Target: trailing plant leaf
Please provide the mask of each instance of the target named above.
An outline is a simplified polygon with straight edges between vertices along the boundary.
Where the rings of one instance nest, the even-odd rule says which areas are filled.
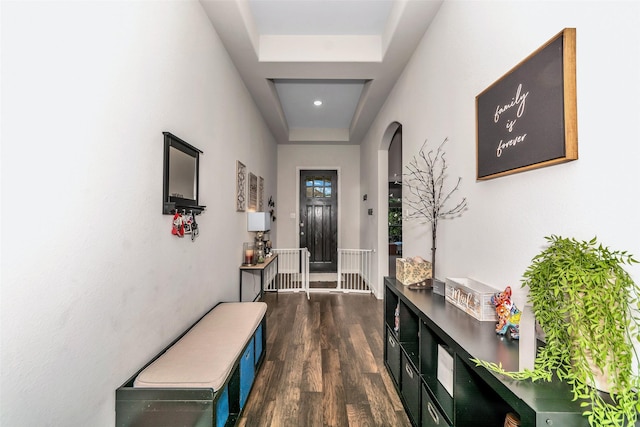
[[[534,257],[524,274],[523,287],[529,287],[528,300],[532,304],[534,314],[545,334],[546,345],[538,351],[533,369],[520,372],[505,372],[499,364],[473,359],[477,365],[516,380],[528,379],[549,381],[555,376],[570,385],[574,400],[580,400],[590,426],[631,426],[635,424],[640,406],[637,393],[640,383],[637,373],[640,369],[633,369],[633,363],[639,363],[633,342],[639,339],[638,297],[640,289],[622,267],[638,262],[625,251],[616,251],[600,245],[595,237],[588,242],[553,235],[545,238],[549,246]],[[596,376],[606,372],[612,380],[608,396],[595,388]]]

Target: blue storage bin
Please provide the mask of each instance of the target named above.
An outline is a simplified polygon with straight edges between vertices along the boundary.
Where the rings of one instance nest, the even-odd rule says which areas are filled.
[[[254,335],[255,351],[255,363],[256,365],[259,361],[260,357],[261,356],[263,347],[262,346],[263,328],[262,324],[260,324],[257,329]]]
[[[216,427],[224,427],[229,417],[229,408],[228,387],[229,386],[225,385],[217,401],[216,408]]]
[[[243,408],[250,391],[253,381],[255,372],[254,357],[254,341],[250,340],[246,348],[240,361],[240,408]]]

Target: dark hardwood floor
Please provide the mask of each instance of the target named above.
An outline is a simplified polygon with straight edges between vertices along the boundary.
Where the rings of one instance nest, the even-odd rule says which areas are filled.
[[[268,304],[267,319],[267,345],[266,358],[259,372],[238,426],[312,427],[317,426],[411,426],[383,362],[383,337],[382,333],[383,303],[372,295],[360,294],[312,293],[309,302],[304,293],[280,293],[277,299],[274,293],[266,293],[264,300]]]

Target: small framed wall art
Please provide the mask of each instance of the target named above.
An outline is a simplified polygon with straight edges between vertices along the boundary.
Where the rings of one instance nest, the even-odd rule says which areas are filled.
[[[484,180],[546,166],[567,162],[578,158],[577,131],[576,74],[576,28],[566,28],[550,40],[476,97],[477,163],[477,180]]]
[[[250,172],[249,175],[249,194],[248,211],[257,211],[258,184],[256,175]]]
[[[246,187],[246,166],[241,162],[237,160],[236,169],[236,211],[241,212],[246,211],[246,195],[245,191]]]
[[[262,176],[258,177],[258,211],[260,212],[264,212],[264,180]]]

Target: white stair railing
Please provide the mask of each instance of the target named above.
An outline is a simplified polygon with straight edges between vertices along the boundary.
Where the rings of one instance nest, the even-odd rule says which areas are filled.
[[[277,272],[274,276],[269,278],[266,289],[267,291],[290,292],[296,292],[303,291],[307,293],[307,297],[309,297],[309,252],[306,248],[284,249],[277,249],[273,248],[273,253],[278,255],[277,263],[278,265]]]
[[[371,270],[372,250],[356,249],[342,249],[338,248],[337,290],[347,293],[352,292],[372,293],[371,282]]]

